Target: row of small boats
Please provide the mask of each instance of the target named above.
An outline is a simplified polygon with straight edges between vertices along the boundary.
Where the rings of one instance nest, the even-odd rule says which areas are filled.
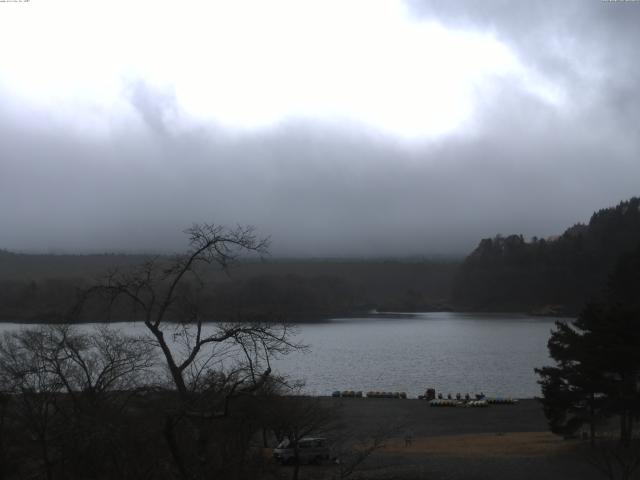
[[[387,398],[406,399],[407,397],[406,392],[386,392],[374,391],[370,391],[365,395],[369,398]]]
[[[516,404],[519,400],[509,397],[488,397],[481,397],[483,398],[467,399],[438,398],[429,400],[430,406],[439,407],[456,406],[479,407],[484,407],[493,404]],[[408,399],[406,392],[369,391],[365,393],[361,391],[346,390],[344,391],[334,391],[331,397],[342,398],[362,398],[366,396],[368,398],[385,398]],[[425,396],[420,396],[421,398],[426,399]]]
[[[443,399],[434,399],[429,402],[431,407],[467,407],[480,408],[489,406],[489,402],[486,400],[472,400],[466,401]]]
[[[434,399],[429,401],[430,407],[486,407],[490,405],[513,405],[518,403],[518,400],[511,398],[496,397],[494,398],[487,398],[471,400],[445,399]]]
[[[367,398],[387,398],[406,399],[407,397],[406,392],[394,392],[374,391],[370,391],[365,394],[361,391],[346,390],[344,391],[335,391],[332,393],[332,397],[351,398],[361,398],[366,395]]]
[[[363,392],[361,391],[344,390],[346,391],[335,391],[332,393],[332,397],[357,398],[362,398],[363,396]]]
[[[510,397],[495,397],[493,398],[488,398],[487,401],[490,404],[517,404],[519,399],[515,399]]]

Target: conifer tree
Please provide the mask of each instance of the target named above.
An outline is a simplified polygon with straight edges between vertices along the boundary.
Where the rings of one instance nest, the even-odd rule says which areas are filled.
[[[629,445],[633,434],[634,420],[640,413],[640,247],[635,253],[622,256],[610,278],[607,290],[602,301],[588,303],[574,322],[557,322],[548,344],[550,356],[556,361],[556,366],[537,369],[543,394],[542,403],[552,432],[562,434],[572,434],[585,424],[589,424],[592,441],[595,435],[595,427],[598,419],[618,415],[620,420],[620,439],[623,445]]]

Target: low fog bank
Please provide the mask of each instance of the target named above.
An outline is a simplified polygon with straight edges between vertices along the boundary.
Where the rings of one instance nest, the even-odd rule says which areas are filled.
[[[64,132],[60,124],[39,128],[0,119],[0,223],[0,248],[25,252],[173,252],[186,245],[182,230],[195,222],[254,224],[262,235],[271,236],[273,256],[396,256],[438,254],[467,254],[483,238],[500,233],[545,236],[557,234],[575,221],[587,221],[592,212],[603,205],[611,205],[636,193],[640,163],[634,160],[636,139],[591,137],[589,122],[575,122],[532,104],[540,119],[533,125],[514,113],[519,106],[504,95],[501,101],[514,107],[491,115],[492,120],[467,137],[452,136],[428,143],[402,142],[354,128],[343,130],[326,125],[294,122],[266,131],[235,136],[218,129],[191,128],[162,134],[134,122],[130,132],[122,128],[103,136]],[[42,111],[38,121],[46,122]]]

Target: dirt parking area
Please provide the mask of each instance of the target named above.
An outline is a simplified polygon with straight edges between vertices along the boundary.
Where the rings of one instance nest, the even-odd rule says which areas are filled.
[[[604,478],[585,459],[586,444],[579,441],[566,441],[548,432],[546,420],[538,401],[525,399],[514,405],[493,405],[485,408],[431,407],[425,400],[326,398],[324,402],[337,408],[344,427],[353,435],[361,437],[386,431],[385,446],[372,455],[351,478],[390,479],[461,480],[503,480],[512,479],[535,480],[593,480]],[[335,478],[335,469],[304,467],[301,478]]]
[[[571,442],[564,441],[559,437],[548,432],[513,432],[515,433],[497,434],[492,433],[413,438],[409,440],[395,438],[387,442],[381,453],[393,455],[442,456],[467,457],[475,457],[544,456],[558,455],[570,451],[573,446]]]
[[[483,408],[445,407],[430,407],[427,401],[411,399],[326,398],[325,402],[336,407],[342,420],[350,430],[365,433],[381,428],[395,431],[400,437],[408,433],[414,437],[448,436],[466,434],[525,432],[544,432],[548,430],[546,420],[539,402],[532,399],[523,400],[513,405],[493,405]]]

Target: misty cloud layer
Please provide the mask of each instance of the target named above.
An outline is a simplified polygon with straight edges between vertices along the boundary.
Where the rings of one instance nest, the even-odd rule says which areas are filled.
[[[409,3],[416,18],[433,18],[445,26],[490,32],[515,51],[521,61],[557,88],[559,102],[545,101],[509,76],[497,77],[479,92],[471,119],[453,133],[427,140],[399,138],[352,122],[292,118],[269,128],[239,131],[183,119],[171,91],[159,90],[140,79],[127,80],[121,97],[128,107],[107,132],[69,126],[45,106],[16,101],[0,82],[0,248],[23,251],[108,251],[175,250],[185,245],[181,230],[195,222],[254,224],[261,233],[272,236],[274,255],[387,255],[467,253],[483,237],[513,233],[543,236],[556,234],[577,221],[587,221],[592,211],[640,193],[640,68],[633,53],[640,43],[640,4],[597,2],[459,2],[417,1]]]

